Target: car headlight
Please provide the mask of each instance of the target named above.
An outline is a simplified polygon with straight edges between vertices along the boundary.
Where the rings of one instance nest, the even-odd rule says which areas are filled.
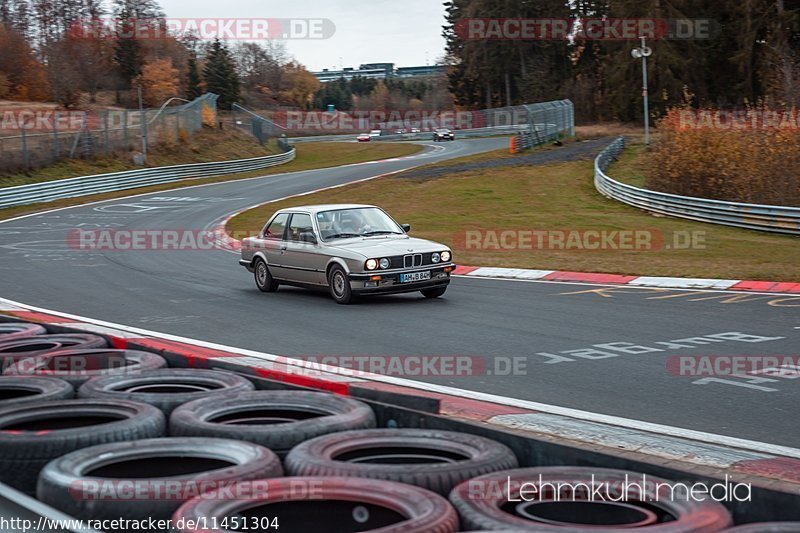
[[[390,260],[387,258],[384,258],[380,259],[379,265],[381,269],[388,269],[390,266]]]
[[[374,259],[370,259],[366,261],[365,266],[366,270],[376,270],[378,267],[378,260]]]
[[[452,258],[452,255],[450,251],[445,251],[441,253],[441,260],[445,262],[449,262]]]
[[[438,253],[433,253],[431,259],[433,263],[437,263],[440,262],[441,258],[440,254]]]

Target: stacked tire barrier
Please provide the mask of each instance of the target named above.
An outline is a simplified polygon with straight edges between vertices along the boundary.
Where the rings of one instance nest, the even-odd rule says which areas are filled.
[[[659,532],[726,532],[733,520],[721,503],[664,498],[656,487],[670,481],[652,476],[649,484],[623,494],[626,480],[641,474],[612,469],[521,465],[513,449],[493,439],[463,432],[413,428],[379,428],[371,405],[356,399],[308,390],[259,390],[256,382],[233,372],[193,368],[169,368],[158,354],[110,348],[103,336],[51,334],[34,324],[0,324],[0,356],[11,360],[0,379],[0,480],[73,518],[88,520],[172,520],[174,532],[221,531],[376,531],[385,532],[528,531],[572,532],[625,529]],[[730,531],[800,531],[796,524],[747,525]],[[544,478],[551,487],[532,500],[524,498],[526,484]],[[566,495],[556,488],[562,484],[576,488]],[[602,502],[592,497],[598,490],[605,491]]]

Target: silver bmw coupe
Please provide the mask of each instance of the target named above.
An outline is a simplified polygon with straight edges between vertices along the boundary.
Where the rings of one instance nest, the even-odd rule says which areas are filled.
[[[254,274],[257,287],[264,292],[275,292],[281,284],[312,288],[327,289],[338,304],[348,304],[357,296],[420,291],[426,298],[436,298],[444,294],[456,265],[452,261],[452,252],[446,245],[409,236],[410,226],[397,224],[384,210],[370,205],[336,204],[298,207],[280,210],[272,216],[257,237],[243,239],[240,264]]]

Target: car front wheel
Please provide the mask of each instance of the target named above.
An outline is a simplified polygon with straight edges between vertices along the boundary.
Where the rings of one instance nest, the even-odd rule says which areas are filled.
[[[426,289],[421,291],[424,297],[429,298],[437,298],[443,295],[446,291],[447,287],[440,287],[438,288]]]
[[[329,287],[332,298],[339,304],[345,305],[351,303],[353,299],[353,296],[350,284],[346,273],[342,267],[337,265],[332,268],[329,273],[328,278]]]
[[[259,290],[263,292],[274,292],[278,290],[279,285],[273,278],[265,261],[261,259],[257,259],[255,264],[254,271],[255,283]]]

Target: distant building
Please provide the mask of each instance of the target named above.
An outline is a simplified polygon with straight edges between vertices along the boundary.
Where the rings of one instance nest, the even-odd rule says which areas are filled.
[[[395,63],[372,63],[360,65],[358,69],[348,67],[333,70],[325,69],[312,73],[320,82],[324,83],[337,80],[343,78],[347,80],[351,80],[356,77],[360,77],[370,79],[384,79],[396,77],[406,78],[411,77],[419,77],[439,75],[445,73],[445,67],[441,66],[423,66],[401,67],[395,68]]]
[[[396,69],[395,74],[398,77],[410,77],[433,76],[439,75],[445,73],[445,66],[434,65],[432,66],[424,66],[400,67]]]
[[[373,79],[383,79],[387,78],[386,70],[382,69],[363,69],[345,68],[340,70],[334,70],[324,69],[321,71],[311,73],[321,82],[325,83],[337,80],[341,78],[348,80],[358,77]]]
[[[364,64],[360,65],[359,70],[375,70],[380,69],[385,72],[385,77],[391,77],[394,75],[395,67],[395,63],[374,63],[370,64]]]

